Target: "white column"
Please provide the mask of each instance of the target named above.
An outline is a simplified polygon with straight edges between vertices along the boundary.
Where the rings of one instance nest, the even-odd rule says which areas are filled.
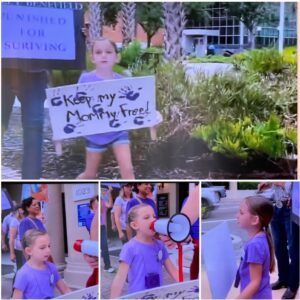
[[[67,266],[64,272],[64,278],[68,285],[73,288],[83,288],[88,278],[91,274],[93,270],[89,266],[83,258],[83,253],[77,252],[73,249],[74,242],[78,239],[82,239],[84,240],[89,239],[89,235],[87,229],[84,227],[79,227],[78,224],[77,208],[79,204],[88,203],[91,197],[84,199],[76,201],[74,201],[74,188],[77,184],[64,184],[65,199],[66,215],[67,237],[68,251]],[[98,194],[98,185],[94,183],[94,189],[93,196]]]
[[[242,21],[240,21],[239,26],[239,39],[240,49],[243,49],[244,47],[244,25]]]
[[[236,192],[238,189],[238,182],[236,181],[233,181],[229,182],[229,190],[233,192]]]
[[[284,2],[280,2],[280,17],[278,31],[279,31],[278,42],[278,49],[281,54],[283,52],[284,38],[284,22],[285,6]]]
[[[49,198],[46,217],[46,224],[47,232],[49,233],[51,241],[51,253],[55,263],[58,267],[59,271],[60,270],[64,269],[65,265],[64,241],[63,222],[63,215],[61,189],[61,184],[48,184],[48,200]]]

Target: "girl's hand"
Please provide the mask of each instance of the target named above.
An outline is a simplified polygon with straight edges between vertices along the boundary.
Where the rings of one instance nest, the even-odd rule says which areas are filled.
[[[165,235],[159,235],[160,240],[162,240],[168,249],[174,249],[177,245],[174,241],[170,239],[171,238]]]
[[[123,240],[125,236],[123,232],[121,232],[123,231],[119,232],[119,239],[122,240]]]
[[[8,249],[7,245],[4,243],[2,245],[2,249],[3,251],[7,251]]]
[[[57,289],[62,293],[60,294],[66,294],[71,292],[71,290],[66,284],[64,281],[65,280],[60,279],[57,283],[56,285]]]
[[[12,262],[16,262],[16,257],[15,253],[11,253],[10,255],[10,259]]]
[[[84,256],[83,256],[85,261],[90,265],[90,267],[94,269],[94,268],[98,268],[99,266],[98,261],[98,257],[94,256],[89,256],[91,255],[84,254]]]

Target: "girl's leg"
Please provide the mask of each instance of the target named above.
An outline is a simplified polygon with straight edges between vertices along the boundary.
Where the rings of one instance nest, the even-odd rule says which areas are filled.
[[[97,174],[99,166],[101,162],[102,158],[102,153],[100,152],[96,152],[86,151],[86,164],[84,172],[79,175],[78,175],[77,179],[96,179]]]
[[[135,179],[134,173],[133,170],[131,155],[130,146],[129,144],[114,144],[113,146],[113,150],[119,166],[120,170],[121,178],[124,179]]]

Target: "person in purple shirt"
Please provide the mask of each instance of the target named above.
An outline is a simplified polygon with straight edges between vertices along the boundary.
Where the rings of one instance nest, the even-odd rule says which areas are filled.
[[[26,231],[30,229],[37,229],[43,232],[46,232],[46,230],[43,223],[37,217],[40,213],[40,202],[32,197],[30,197],[25,199],[22,202],[22,207],[24,211],[24,215],[27,216],[20,222],[19,229],[19,239],[21,242],[23,238]]]
[[[121,177],[124,179],[134,179],[134,177],[128,133],[127,131],[114,131],[116,132],[111,132],[86,136],[86,164],[84,172],[80,174],[77,178],[82,179],[95,179],[100,165],[103,153],[110,146],[112,146],[120,169]],[[119,79],[123,76],[113,72],[113,65],[119,61],[116,44],[113,42],[105,38],[99,38],[93,42],[91,59],[97,68],[94,71],[82,74],[77,83],[83,83],[107,80]]]
[[[273,216],[273,204],[267,199],[260,196],[253,196],[245,198],[241,203],[239,212],[237,216],[237,221],[241,228],[245,229],[248,233],[249,239],[244,247],[245,253],[240,265],[237,278],[239,278],[241,285],[239,299],[272,299],[272,292],[270,282],[270,277],[269,273],[274,271],[275,267],[275,259],[273,241],[268,227]]]
[[[47,299],[54,298],[54,292],[56,286],[62,294],[71,292],[70,288],[65,283],[61,278],[55,265],[47,261],[51,254],[50,251],[50,239],[48,234],[44,232],[35,229],[31,229],[26,232],[22,241],[22,247],[29,259],[21,269],[17,272],[16,279],[13,286],[14,290],[12,299]]]
[[[120,254],[120,261],[119,268],[111,287],[111,293],[110,298],[116,298],[120,296],[127,277],[128,279],[128,293],[132,293],[152,288],[158,287],[163,285],[163,266],[172,278],[178,283],[178,272],[168,256],[168,252],[163,242],[155,239],[155,233],[150,229],[150,225],[156,218],[153,208],[149,205],[145,204],[140,204],[133,207],[130,211],[128,217],[128,222],[132,228],[132,229],[136,231],[136,236],[124,245]]]

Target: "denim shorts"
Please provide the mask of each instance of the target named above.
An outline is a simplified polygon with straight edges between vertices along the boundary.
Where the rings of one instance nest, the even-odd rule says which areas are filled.
[[[93,152],[100,153],[104,152],[109,148],[107,147],[115,145],[120,144],[130,144],[128,133],[129,132],[124,131],[118,136],[114,139],[108,143],[104,144],[98,144],[91,141],[86,138],[86,150],[90,152]]]

